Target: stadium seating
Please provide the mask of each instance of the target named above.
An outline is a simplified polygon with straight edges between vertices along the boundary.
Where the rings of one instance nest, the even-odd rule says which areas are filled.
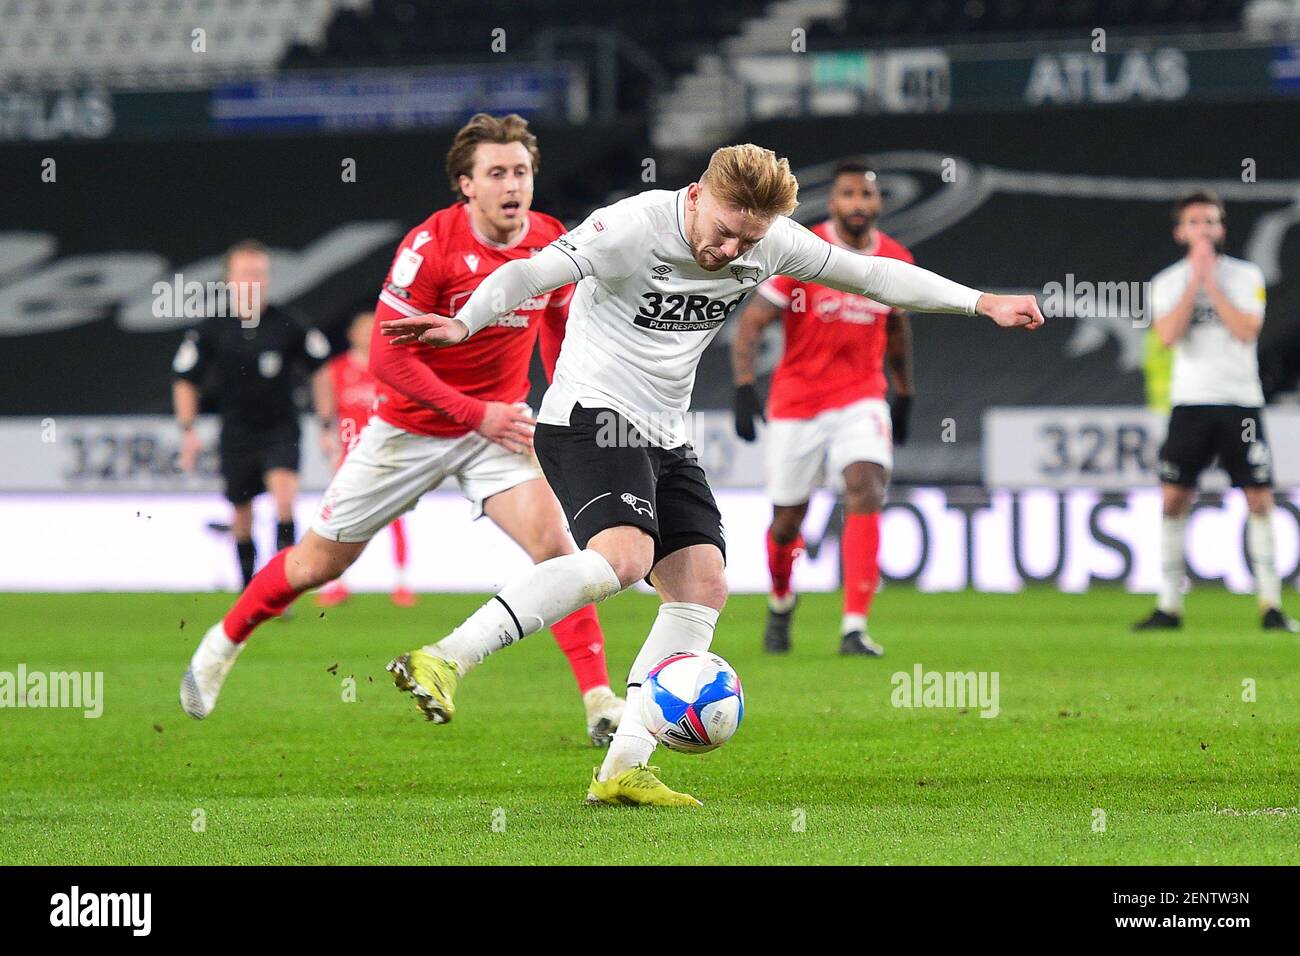
[[[543,39],[552,43],[556,55],[590,63],[593,48],[590,36],[599,31],[637,45],[666,80],[693,67],[696,55],[715,48],[719,40],[733,34],[768,6],[767,0],[719,0],[706,6],[689,0],[662,0],[650,11],[638,4],[593,5],[585,0],[559,0],[533,6],[509,0],[444,0],[435,4],[403,0],[372,0],[353,9],[340,9],[325,31],[324,43],[300,42],[290,46],[283,65],[290,68],[310,68],[480,61],[490,57],[494,29],[504,28],[507,51],[540,52]],[[644,109],[650,89],[642,70],[618,70],[619,109]]]
[[[254,75],[275,69],[290,42],[319,42],[334,11],[356,0],[0,0],[0,84],[7,86],[55,86],[80,78],[113,87],[201,85],[221,77]],[[206,31],[204,53],[193,50],[195,28]]]

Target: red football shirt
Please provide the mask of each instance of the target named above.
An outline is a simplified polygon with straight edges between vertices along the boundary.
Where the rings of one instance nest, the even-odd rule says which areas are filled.
[[[371,415],[377,392],[377,384],[366,363],[360,362],[349,350],[331,360],[328,369],[334,393],[341,445],[345,456],[357,441],[361,431]]]
[[[886,321],[893,309],[870,298],[783,276],[773,276],[759,286],[758,293],[782,309],[785,335],[784,352],[772,376],[767,417],[779,419],[803,419],[868,398],[883,398],[888,390],[883,361],[887,338]],[[863,253],[845,244],[835,232],[829,219],[811,230],[836,246],[861,254],[886,256],[912,263],[913,257],[907,249],[878,229],[876,247]]]
[[[410,432],[440,437],[460,436],[479,426],[484,402],[522,402],[529,392],[529,365],[540,327],[546,330],[542,353],[551,375],[573,287],[568,286],[525,301],[521,306],[459,345],[437,349],[422,345],[393,346],[380,332],[381,320],[431,313],[454,317],[482,280],[504,262],[530,257],[568,230],[556,219],[532,209],[522,230],[510,243],[500,244],[480,235],[472,224],[466,204],[458,203],[433,214],[403,238],[380,294],[371,349],[371,369],[378,378],[376,415],[384,421]],[[417,360],[459,396],[436,409],[386,385],[385,362]]]

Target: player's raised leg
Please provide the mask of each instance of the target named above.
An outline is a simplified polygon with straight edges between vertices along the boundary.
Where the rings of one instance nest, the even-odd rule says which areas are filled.
[[[446,475],[445,460],[455,457],[454,442],[414,435],[378,419],[365,426],[357,443],[327,487],[312,528],[296,546],[282,550],[257,573],[225,617],[206,632],[181,683],[181,703],[186,712],[199,719],[211,713],[222,685],[248,637],[263,621],[281,614],[304,591],[337,579],[356,560],[376,533],[412,506],[424,492],[439,485]]]
[[[594,746],[608,746],[622,715],[624,702],[611,690],[605,655],[605,641],[594,606],[588,604],[556,622],[551,629],[573,672],[586,712],[588,734]],[[569,533],[561,506],[544,479],[537,478],[490,497],[484,504],[484,512],[524,550],[535,563],[578,552]]]
[[[355,561],[365,546],[365,542],[350,543],[328,540],[310,530],[300,543],[277,553],[253,578],[227,614],[205,633],[182,679],[180,694],[181,707],[193,718],[202,719],[212,712],[224,682],[251,633],[265,620],[279,616],[304,591],[335,579]]]
[[[642,564],[636,555],[619,553],[609,556],[591,548],[538,563],[506,587],[441,640],[402,655],[387,665],[398,688],[411,693],[428,720],[438,724],[450,721],[455,714],[454,695],[461,678],[495,652],[565,618],[586,605],[605,600],[641,578],[649,567],[648,557]]]

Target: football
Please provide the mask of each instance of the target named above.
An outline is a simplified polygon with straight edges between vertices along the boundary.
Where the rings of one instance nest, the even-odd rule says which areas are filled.
[[[743,717],[744,701],[740,679],[732,667],[721,657],[707,652],[681,651],[667,656],[651,669],[642,687],[642,706],[645,725],[661,744],[673,750],[685,753],[704,753],[715,749],[728,741],[735,733]]]

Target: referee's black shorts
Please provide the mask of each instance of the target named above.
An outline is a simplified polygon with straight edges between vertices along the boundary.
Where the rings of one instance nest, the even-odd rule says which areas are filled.
[[[533,443],[544,474],[562,506],[577,544],[583,548],[599,532],[622,524],[644,529],[655,540],[654,563],[681,549],[698,544],[713,544],[725,555],[725,541],[720,512],[692,446],[688,444],[666,450],[650,444],[618,412],[605,408],[588,409],[578,405],[573,409],[568,426],[537,424]]]
[[[1166,439],[1159,452],[1159,472],[1162,483],[1194,488],[1202,471],[1217,460],[1235,487],[1272,486],[1272,457],[1264,434],[1261,408],[1231,405],[1177,405],[1171,411]]]
[[[264,479],[266,472],[273,469],[286,469],[297,472],[300,464],[300,428],[296,420],[291,423],[256,429],[238,426],[228,422],[223,425],[220,441],[220,461],[227,500],[236,505],[247,503],[266,490]]]

